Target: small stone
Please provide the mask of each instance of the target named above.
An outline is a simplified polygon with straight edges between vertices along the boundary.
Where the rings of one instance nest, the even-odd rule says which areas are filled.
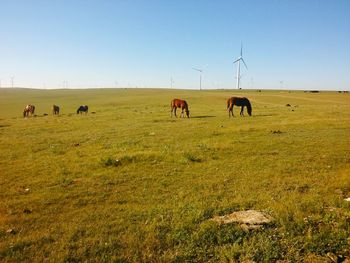
[[[350,202],[350,197],[346,198],[344,200],[348,202]]]
[[[121,161],[119,159],[115,159],[114,165],[117,166],[121,165]]]
[[[7,231],[6,229],[6,233],[11,234],[15,234],[15,230],[13,229],[8,229]]]

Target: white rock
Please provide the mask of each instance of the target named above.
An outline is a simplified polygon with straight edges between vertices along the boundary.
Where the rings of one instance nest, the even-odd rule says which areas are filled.
[[[261,225],[270,223],[273,219],[272,217],[264,213],[258,211],[252,210],[248,210],[246,211],[242,211],[234,212],[230,214],[222,216],[215,216],[212,220],[222,224],[237,223],[241,224],[254,225]]]

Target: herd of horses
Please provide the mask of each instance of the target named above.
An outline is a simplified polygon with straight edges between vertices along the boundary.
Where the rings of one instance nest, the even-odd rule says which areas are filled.
[[[26,117],[33,116],[35,111],[35,106],[30,104],[29,104],[27,105],[26,105],[23,111],[23,117]],[[86,105],[81,105],[77,110],[77,114],[88,113],[88,106]],[[56,105],[53,105],[52,108],[52,114],[55,115],[59,115],[60,111],[60,107]],[[46,113],[45,115],[47,115]]]
[[[243,97],[232,97],[227,100],[227,108],[229,117],[234,116],[233,109],[235,105],[241,107],[240,116],[244,116],[244,108],[247,107],[247,112],[251,117],[252,113],[252,107],[250,102],[247,98]],[[176,118],[177,116],[176,112],[179,107],[181,110],[180,119],[186,113],[188,119],[190,115],[188,104],[185,100],[179,99],[173,99],[171,102],[171,118],[174,114]],[[29,115],[34,116],[35,106],[28,104],[24,109],[23,113],[23,117],[29,117]],[[76,114],[88,113],[88,105],[81,105],[77,110]],[[60,107],[56,105],[52,105],[52,115],[58,115],[60,111]]]

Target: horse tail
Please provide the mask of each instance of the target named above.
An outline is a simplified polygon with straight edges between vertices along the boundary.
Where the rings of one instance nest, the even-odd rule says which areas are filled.
[[[80,106],[77,110],[77,113],[78,115],[81,108]]]
[[[231,103],[231,99],[230,97],[227,101],[227,111],[229,108]]]
[[[250,116],[251,116],[252,112],[252,107],[250,102],[247,98],[246,101],[247,105],[246,105],[247,107],[247,111]]]

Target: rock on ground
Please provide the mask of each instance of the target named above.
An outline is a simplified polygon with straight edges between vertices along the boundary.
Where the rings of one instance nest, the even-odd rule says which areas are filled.
[[[261,227],[262,225],[267,224],[273,221],[272,217],[262,212],[254,210],[248,210],[244,211],[240,211],[234,212],[230,214],[222,216],[214,216],[211,220],[215,221],[221,224],[223,224],[238,223],[244,230],[257,229]]]

